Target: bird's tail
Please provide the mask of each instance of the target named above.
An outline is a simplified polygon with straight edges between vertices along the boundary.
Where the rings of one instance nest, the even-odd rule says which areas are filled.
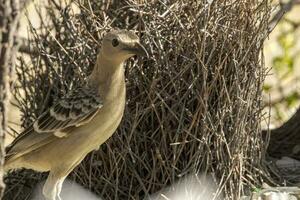
[[[11,147],[12,146],[7,146],[5,149],[5,151],[8,153],[5,155],[3,168],[5,173],[7,173],[9,170],[21,168],[22,167],[18,166],[17,165],[18,162],[15,161],[17,161],[19,157],[16,157],[15,154],[13,154],[9,153],[9,151]]]
[[[7,173],[9,170],[14,169],[14,164],[13,160],[9,159],[9,156],[5,156],[5,159],[3,168],[5,173]]]

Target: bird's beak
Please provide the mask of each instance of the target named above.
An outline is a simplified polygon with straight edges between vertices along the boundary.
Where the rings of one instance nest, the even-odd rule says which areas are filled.
[[[149,55],[145,47],[139,43],[136,43],[135,47],[136,49],[136,53],[138,56],[149,57]]]
[[[127,48],[126,49],[126,50],[134,54],[139,56],[148,57],[149,55],[145,47],[138,42],[136,43],[131,47]]]

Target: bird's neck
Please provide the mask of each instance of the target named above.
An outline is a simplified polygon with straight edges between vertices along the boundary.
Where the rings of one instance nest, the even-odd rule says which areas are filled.
[[[124,62],[117,60],[107,59],[104,55],[100,53],[97,58],[97,60],[92,73],[89,78],[89,84],[94,87],[99,88],[99,91],[100,95],[107,96],[108,98],[112,96],[112,95],[108,94],[113,91],[118,91],[124,89],[125,89],[125,81],[124,70],[123,66]]]

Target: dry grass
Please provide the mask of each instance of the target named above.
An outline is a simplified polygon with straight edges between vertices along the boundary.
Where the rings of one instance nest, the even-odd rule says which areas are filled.
[[[165,187],[179,178],[191,173],[212,173],[219,184],[218,194],[223,192],[228,199],[235,199],[254,186],[259,186],[262,180],[268,180],[268,176],[262,164],[266,147],[262,140],[260,127],[262,102],[261,98],[262,86],[265,73],[261,52],[262,44],[267,35],[266,29],[270,12],[268,2],[243,0],[235,1],[214,0],[210,1],[201,0],[187,1],[176,0],[170,1],[153,0],[137,1],[132,0],[104,3],[97,0],[74,2],[80,9],[80,14],[73,13],[72,7],[61,8],[59,4],[51,3],[47,10],[51,24],[41,24],[41,30],[31,30],[33,40],[32,45],[35,55],[31,56],[30,62],[21,62],[17,70],[19,79],[16,86],[20,86],[26,91],[23,96],[17,87],[15,93],[23,113],[23,126],[27,125],[50,104],[70,89],[73,85],[85,80],[86,75],[91,71],[102,35],[112,27],[135,29],[140,33],[143,42],[151,53],[151,57],[140,62],[131,59],[126,65],[127,83],[127,103],[125,115],[121,125],[112,138],[97,151],[90,154],[70,177],[106,199],[140,199]],[[26,171],[33,179],[24,178],[24,183],[15,183],[16,175],[20,176],[20,172],[15,173],[6,178],[8,189],[5,199],[24,199],[26,183],[33,183],[41,177]]]

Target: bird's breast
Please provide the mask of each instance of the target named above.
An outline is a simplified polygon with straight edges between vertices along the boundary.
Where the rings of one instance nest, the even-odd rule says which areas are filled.
[[[125,107],[125,84],[124,87],[119,87],[121,88],[116,90],[112,90],[113,94],[108,95],[104,102],[103,106],[92,120],[91,123],[87,124],[86,131],[88,131],[87,135],[91,135],[90,140],[90,142],[95,144],[97,146],[101,145],[103,143],[115,132],[119,125],[122,119]]]
[[[126,93],[124,72],[122,68],[121,68],[110,76],[104,81],[99,82],[99,94],[103,101],[103,106],[99,110],[93,119],[88,123],[84,125],[77,128],[76,135],[74,140],[80,148],[84,148],[83,152],[87,153],[97,148],[109,138],[116,130],[120,123],[123,116],[125,105],[125,99]]]

